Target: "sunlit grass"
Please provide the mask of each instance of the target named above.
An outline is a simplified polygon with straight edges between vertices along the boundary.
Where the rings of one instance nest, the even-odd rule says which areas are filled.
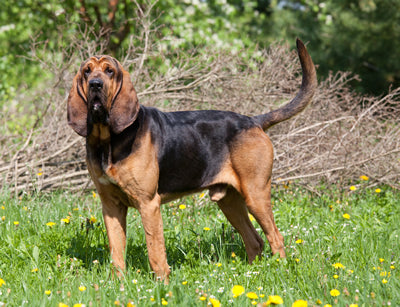
[[[77,304],[99,306],[166,306],[227,306],[252,306],[257,304],[291,306],[347,306],[400,305],[400,274],[398,269],[400,253],[400,193],[385,186],[368,188],[368,177],[348,185],[357,188],[340,191],[322,185],[313,193],[288,185],[284,188],[275,187],[273,198],[275,220],[285,238],[287,259],[271,256],[267,244],[263,257],[248,265],[242,241],[219,210],[204,194],[186,198],[162,207],[169,265],[173,268],[169,285],[155,281],[148,262],[143,230],[138,212],[133,209],[129,210],[128,227],[127,273],[122,281],[112,277],[112,266],[107,244],[107,238],[101,212],[101,203],[96,193],[79,196],[67,191],[37,196],[24,195],[18,200],[5,193],[0,197],[0,305],[15,306],[25,305],[38,306],[57,306],[61,303],[71,307]],[[260,227],[253,221],[258,231]]]

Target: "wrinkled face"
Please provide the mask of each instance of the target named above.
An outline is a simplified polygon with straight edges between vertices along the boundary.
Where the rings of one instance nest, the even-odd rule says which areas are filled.
[[[117,134],[121,132],[134,122],[138,113],[139,107],[137,96],[128,72],[124,70],[119,62],[115,59],[109,56],[93,56],[81,64],[80,68],[73,81],[72,87],[69,94],[67,107],[68,123],[80,136],[87,136],[92,130],[93,125],[100,124],[109,127],[111,131]]]
[[[122,78],[122,73],[116,60],[108,56],[93,56],[82,64],[80,69],[82,78],[81,78],[83,94],[86,95],[88,107],[88,115],[90,116],[93,123],[107,124],[109,119],[109,115],[114,97],[118,94],[119,89],[118,86]]]

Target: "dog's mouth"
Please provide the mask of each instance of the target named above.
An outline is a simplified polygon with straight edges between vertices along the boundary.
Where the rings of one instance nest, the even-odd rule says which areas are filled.
[[[91,108],[93,111],[97,111],[101,108],[103,107],[101,99],[97,94],[96,96],[94,96],[91,100]]]
[[[105,124],[107,123],[108,115],[105,107],[104,107],[102,98],[98,95],[94,95],[90,100],[89,105],[90,112],[93,124],[94,123],[98,123]]]

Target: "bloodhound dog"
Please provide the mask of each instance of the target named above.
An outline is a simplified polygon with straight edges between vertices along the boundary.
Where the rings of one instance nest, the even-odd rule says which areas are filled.
[[[102,210],[107,231],[113,263],[120,273],[125,270],[126,220],[128,207],[134,207],[139,211],[144,228],[150,264],[157,277],[168,282],[170,270],[167,260],[160,205],[184,195],[207,189],[212,201],[216,202],[228,220],[242,237],[250,264],[263,250],[264,242],[249,220],[248,211],[254,216],[269,242],[273,254],[278,253],[285,258],[284,240],[274,221],[271,205],[271,176],[273,160],[273,148],[270,140],[264,131],[273,125],[290,118],[303,110],[313,97],[317,84],[315,67],[303,43],[297,39],[297,48],[303,74],[301,87],[298,93],[289,103],[278,109],[265,114],[250,117],[227,111],[206,110],[202,111],[162,112],[157,109],[140,105],[128,72],[124,70],[117,60],[109,56],[94,56],[83,62],[74,79],[68,99],[68,123],[76,133],[86,138],[87,166],[102,202]]]

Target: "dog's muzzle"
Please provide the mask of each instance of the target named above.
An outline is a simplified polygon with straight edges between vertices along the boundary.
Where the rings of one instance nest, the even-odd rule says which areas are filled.
[[[103,92],[103,88],[104,84],[102,80],[97,78],[89,81],[89,90],[90,94],[89,103],[89,108],[91,116],[92,122],[94,123],[107,124],[108,119],[108,115],[106,109],[103,104],[105,101]]]

